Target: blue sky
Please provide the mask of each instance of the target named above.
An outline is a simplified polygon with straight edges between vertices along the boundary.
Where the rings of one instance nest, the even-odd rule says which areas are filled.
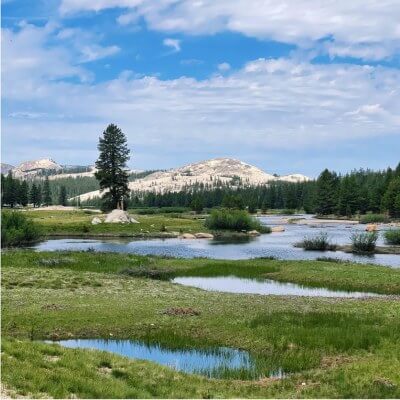
[[[126,134],[132,151],[131,167],[141,169],[167,168],[214,157],[234,157],[253,164],[271,173],[283,174],[297,172],[315,176],[325,167],[343,172],[358,167],[383,168],[396,165],[400,160],[400,2],[392,0],[317,1],[227,0],[41,0],[37,1],[5,0],[2,6],[2,161],[17,165],[22,160],[50,157],[63,164],[92,164],[97,156],[97,139],[109,122],[117,123]]]

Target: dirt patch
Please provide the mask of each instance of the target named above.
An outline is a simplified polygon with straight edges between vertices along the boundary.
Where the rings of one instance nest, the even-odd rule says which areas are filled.
[[[53,304],[46,304],[41,307],[42,311],[43,310],[55,311],[63,309],[64,307],[61,305],[56,304],[52,303]]]
[[[112,368],[104,366],[103,367],[99,367],[98,370],[98,371],[100,374],[108,376],[111,375],[112,371]]]
[[[398,386],[396,384],[389,380],[385,378],[380,378],[377,378],[373,380],[374,385],[380,386],[389,389],[394,389]]]
[[[52,362],[56,362],[60,360],[60,357],[59,356],[55,356],[47,355],[43,358],[47,361]]]
[[[176,307],[171,307],[173,308],[169,308],[164,311],[163,310],[163,314],[173,316],[197,316],[201,314],[200,312],[192,308]]]

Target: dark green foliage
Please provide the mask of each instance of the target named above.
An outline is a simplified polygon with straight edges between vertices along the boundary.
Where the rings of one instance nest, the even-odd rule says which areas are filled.
[[[389,222],[389,219],[387,215],[383,214],[376,214],[370,213],[363,215],[360,219],[360,223],[364,224],[375,223],[385,223]]]
[[[257,230],[262,232],[263,228],[260,223],[249,215],[247,211],[241,210],[232,210],[222,209],[220,210],[213,210],[210,216],[206,219],[205,223],[206,227],[210,229],[221,230],[244,231]]]
[[[204,203],[202,198],[200,197],[202,196],[195,196],[191,203],[191,209],[197,213],[199,213],[198,214],[202,212],[204,208]]]
[[[23,181],[20,186],[19,195],[19,203],[24,207],[28,205],[29,199],[29,189],[28,185],[26,181]]]
[[[329,242],[328,234],[324,232],[320,232],[319,234],[313,237],[305,237],[301,243],[298,245],[303,248],[305,249],[303,250],[316,250],[321,251],[334,250],[336,249],[336,245]]]
[[[383,199],[383,204],[384,208],[388,211],[390,216],[395,217],[400,217],[400,177],[396,177],[391,180],[385,193]]]
[[[34,207],[38,207],[41,205],[42,201],[41,186],[36,184],[35,182],[34,182],[31,187],[30,192],[30,201],[33,205]]]
[[[242,197],[238,195],[230,194],[226,194],[223,198],[222,203],[222,207],[230,209],[236,209],[243,210],[244,208],[244,203]]]
[[[386,231],[384,234],[385,242],[390,245],[400,245],[400,229],[393,229]]]
[[[2,189],[3,193],[3,204],[9,205],[12,208],[17,204],[18,200],[18,190],[17,186],[18,182],[17,180],[13,179],[11,171],[10,170],[7,176],[3,181],[3,185]]]
[[[42,194],[43,200],[44,205],[48,206],[52,204],[52,198],[51,191],[50,187],[49,180],[48,176],[46,176],[43,186],[43,190]]]
[[[100,190],[107,190],[107,193],[103,196],[104,202],[104,207],[108,209],[123,208],[123,203],[129,194],[128,183],[127,163],[130,151],[127,146],[127,140],[123,132],[115,124],[110,124],[103,133],[103,135],[99,140],[98,149],[100,153],[96,165],[98,170],[94,176],[99,180]]]
[[[65,186],[64,185],[60,187],[59,197],[58,199],[58,203],[63,206],[66,206],[67,204],[67,191]]]
[[[336,173],[331,172],[326,168],[320,175],[317,180],[316,195],[316,210],[317,214],[324,215],[328,215],[333,214],[337,211],[338,195],[338,190],[339,180]]]
[[[2,211],[1,232],[1,246],[4,247],[18,246],[33,242],[37,240],[40,236],[40,231],[37,225],[31,220],[27,218],[20,212]]]
[[[378,237],[378,232],[366,232],[364,233],[355,233],[351,235],[352,249],[354,253],[371,253],[375,251],[376,244]]]

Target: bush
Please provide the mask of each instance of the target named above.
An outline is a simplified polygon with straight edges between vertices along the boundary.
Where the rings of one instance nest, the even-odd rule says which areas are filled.
[[[251,217],[247,211],[241,210],[233,210],[222,209],[218,210],[213,210],[210,215],[205,222],[205,226],[210,229],[221,230],[244,231],[256,230],[263,233],[267,233],[271,231],[269,227],[265,227],[260,224],[257,220]]]
[[[378,233],[376,232],[368,232],[364,233],[356,233],[352,234],[351,238],[352,244],[352,251],[355,253],[369,253],[374,252],[376,246],[376,242],[378,238]]]
[[[1,244],[2,247],[20,246],[26,244],[34,242],[38,240],[41,234],[39,227],[35,223],[20,212],[15,212],[4,211],[2,213],[1,236],[2,237]]]
[[[384,214],[374,214],[370,213],[372,214],[366,214],[360,217],[360,223],[364,224],[375,223],[384,223],[389,222],[389,218]]]
[[[299,247],[301,247],[305,250],[321,251],[336,250],[336,245],[329,242],[328,234],[324,232],[320,232],[319,234],[313,237],[304,237],[303,241],[299,244]]]
[[[393,230],[389,230],[384,233],[385,242],[390,245],[400,245],[400,229],[391,229]]]

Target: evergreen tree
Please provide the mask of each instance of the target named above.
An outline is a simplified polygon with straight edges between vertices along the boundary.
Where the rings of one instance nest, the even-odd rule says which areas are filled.
[[[98,171],[94,174],[99,181],[101,190],[109,190],[103,197],[106,208],[123,208],[123,202],[129,196],[127,166],[126,164],[129,159],[129,150],[127,146],[127,140],[123,132],[115,124],[110,124],[103,133],[103,135],[99,140],[98,149],[100,153],[95,165]]]
[[[43,201],[44,205],[48,206],[52,204],[52,200],[51,191],[50,187],[49,180],[48,176],[46,176],[43,187]]]
[[[4,204],[8,204],[12,209],[17,202],[17,195],[18,197],[17,190],[15,181],[13,178],[11,171],[9,171],[7,177],[5,178],[4,185]]]
[[[383,199],[383,205],[384,209],[388,211],[389,215],[392,217],[400,217],[400,177],[396,177],[391,180],[385,193]]]
[[[191,209],[194,211],[198,214],[199,214],[203,211],[204,205],[204,204],[203,200],[201,196],[195,196],[191,202]]]
[[[19,201],[22,206],[27,206],[29,201],[29,189],[28,185],[26,181],[23,181],[20,186],[19,191]]]
[[[42,199],[41,193],[41,189],[40,185],[36,185],[36,183],[34,182],[31,187],[30,196],[30,201],[33,205],[35,207],[39,207],[41,204],[41,197]]]
[[[337,198],[338,178],[336,174],[331,172],[326,168],[320,175],[317,180],[316,197],[316,211],[318,214],[325,215],[334,214],[336,211],[337,202]]]
[[[60,205],[65,206],[67,205],[67,191],[65,186],[61,186],[60,188],[59,197],[58,201]]]

